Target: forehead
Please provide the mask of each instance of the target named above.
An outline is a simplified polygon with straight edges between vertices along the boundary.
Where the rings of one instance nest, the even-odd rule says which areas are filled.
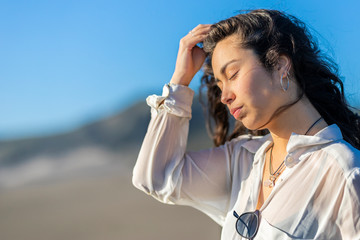
[[[214,49],[212,56],[212,62],[216,61],[219,59],[224,57],[233,50],[241,46],[239,42],[235,42],[236,39],[233,37],[231,36],[224,39],[217,43]]]
[[[252,63],[259,62],[258,58],[252,49],[245,48],[241,47],[241,41],[238,37],[234,36],[230,36],[220,41],[216,46],[213,52],[211,61],[213,70],[215,75],[220,75],[221,68],[229,62],[233,61],[245,63],[244,62]]]

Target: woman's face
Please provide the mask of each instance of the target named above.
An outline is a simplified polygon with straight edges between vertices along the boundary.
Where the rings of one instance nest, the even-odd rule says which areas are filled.
[[[270,73],[264,68],[253,50],[239,47],[239,40],[233,35],[219,42],[215,48],[212,57],[212,66],[215,78],[217,79],[219,88],[222,90],[221,100],[229,109],[231,113],[235,118],[243,123],[246,128],[254,130],[264,126],[270,119],[277,109],[289,101],[289,96],[281,89],[280,78],[284,68],[280,64],[278,69]]]

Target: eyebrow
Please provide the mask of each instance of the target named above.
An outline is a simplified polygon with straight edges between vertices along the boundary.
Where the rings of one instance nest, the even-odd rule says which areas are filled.
[[[234,59],[230,61],[223,65],[220,71],[221,74],[224,75],[225,71],[228,66],[229,65],[234,62],[239,61],[239,59]]]
[[[235,59],[231,60],[222,66],[220,70],[220,73],[225,76],[225,73],[226,69],[228,66],[229,65],[232,63],[239,61],[241,60],[239,59]],[[219,81],[219,79],[215,78],[216,81]]]

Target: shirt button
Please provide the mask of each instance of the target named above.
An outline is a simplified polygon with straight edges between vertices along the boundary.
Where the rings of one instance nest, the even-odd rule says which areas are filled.
[[[288,157],[287,160],[290,164],[291,163],[295,160],[291,157]]]

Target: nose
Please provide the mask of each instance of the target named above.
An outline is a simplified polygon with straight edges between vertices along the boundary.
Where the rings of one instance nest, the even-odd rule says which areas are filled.
[[[229,104],[231,104],[235,99],[235,94],[228,88],[224,86],[222,90],[221,98],[221,102],[226,105]]]

